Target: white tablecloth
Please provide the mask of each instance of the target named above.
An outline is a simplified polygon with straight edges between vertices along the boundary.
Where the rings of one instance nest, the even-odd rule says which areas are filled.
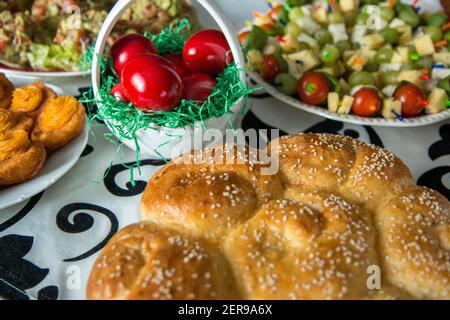
[[[143,158],[142,174],[136,176],[137,186],[133,189],[129,183],[129,172],[119,164],[134,161],[134,152],[124,148],[123,154],[117,153],[117,146],[105,141],[102,135],[107,131],[103,128],[95,128],[84,154],[74,168],[58,182],[44,192],[25,202],[0,212],[0,295],[6,298],[57,299],[84,299],[85,286],[92,264],[106,241],[119,229],[131,223],[139,221],[139,201],[146,182],[159,167],[160,161]],[[263,128],[277,127],[291,134],[307,130],[321,132],[341,133],[383,146],[397,154],[408,164],[419,183],[435,188],[450,198],[450,121],[423,128],[401,129],[361,127],[327,120],[295,109],[264,95],[250,100],[251,111],[243,121],[243,127]],[[266,10],[266,3],[262,0],[218,0],[238,28],[250,17],[253,10]],[[86,79],[76,83],[57,83],[74,95],[78,86],[85,86],[90,82]]]

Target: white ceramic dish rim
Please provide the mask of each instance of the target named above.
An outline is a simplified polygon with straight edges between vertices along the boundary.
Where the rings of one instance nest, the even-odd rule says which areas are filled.
[[[42,79],[55,78],[67,78],[82,77],[90,75],[90,70],[86,71],[65,71],[55,72],[33,71],[28,71],[16,70],[5,68],[0,67],[0,73],[4,73],[7,76],[19,78],[38,78]]]
[[[334,120],[360,125],[380,126],[389,127],[415,127],[431,125],[445,120],[450,119],[450,108],[439,113],[433,114],[428,114],[413,118],[406,118],[402,120],[396,119],[374,118],[359,117],[351,114],[343,115],[328,111],[327,109],[320,107],[309,105],[293,97],[284,94],[279,91],[273,86],[265,81],[259,74],[254,72],[249,73],[250,77],[270,95],[279,100],[300,110]],[[245,27],[240,30],[240,32],[249,30],[249,27]]]
[[[228,42],[236,64],[241,67],[245,67],[245,61],[241,46],[237,38],[235,29],[231,22],[215,1],[209,0],[196,0],[212,17],[218,25],[224,34]],[[104,51],[106,40],[111,31],[121,16],[134,2],[134,0],[119,0],[110,12],[104,22],[100,30],[95,47],[94,52],[94,56],[100,56]],[[172,136],[178,135],[182,132],[193,132],[203,126],[210,127],[211,123],[216,123],[221,117],[210,119],[204,123],[198,122],[181,128],[171,129],[155,127],[154,129],[140,130],[137,135],[141,141],[145,139],[147,133],[153,137],[165,137],[165,139],[172,139]],[[100,85],[100,64],[97,58],[92,61],[92,70],[91,74],[93,91],[95,96],[99,98],[98,93]],[[242,98],[233,105],[231,109],[235,110],[230,116],[232,123],[239,115],[240,107],[244,103]],[[143,142],[143,151],[148,154],[154,154],[151,147]],[[135,149],[134,141],[124,141],[127,146]],[[245,83],[247,79],[243,71],[240,75],[241,80]],[[102,108],[101,101],[99,107]],[[114,132],[113,128],[109,129]]]
[[[68,161],[57,165],[51,172],[47,173],[49,176],[45,181],[41,175],[48,163],[48,158],[44,166],[44,167],[39,175],[32,179],[23,183],[1,190],[0,191],[0,210],[7,208],[20,203],[32,197],[46,189],[58,181],[76,165],[87,144],[89,135],[89,130],[86,124],[82,133],[67,145],[53,154],[49,156],[50,158],[55,155],[62,152],[67,152],[68,147],[72,146],[73,150],[73,154]],[[64,91],[59,87],[49,84],[45,85],[51,88],[59,95],[64,95]]]
[[[429,114],[413,118],[405,118],[405,120],[377,118],[369,118],[361,117],[349,114],[350,115],[344,115],[331,112],[324,108],[306,104],[294,97],[286,95],[277,90],[275,87],[264,81],[259,74],[253,72],[249,73],[250,77],[268,93],[273,97],[294,107],[300,110],[334,120],[360,125],[380,126],[391,127],[416,127],[429,125],[450,119],[450,109],[434,114]]]

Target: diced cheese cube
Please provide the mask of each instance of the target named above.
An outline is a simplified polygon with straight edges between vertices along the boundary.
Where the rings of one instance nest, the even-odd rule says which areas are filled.
[[[252,70],[257,70],[261,64],[264,58],[262,53],[258,50],[256,50],[252,49],[254,50],[249,50],[247,53],[247,67]]]
[[[369,50],[369,49],[364,48],[362,49],[361,50],[362,56],[368,60],[368,61],[372,61],[374,58],[377,52],[378,51],[373,50]]]
[[[385,87],[382,90],[382,91],[386,96],[391,97],[393,96],[395,91],[397,87],[396,85],[389,85]]]
[[[280,47],[280,42],[278,41],[273,37],[268,37],[267,43],[263,50],[263,54],[265,55],[269,55],[273,54],[278,51],[278,50]]]
[[[396,71],[400,71],[401,67],[402,67],[402,63],[389,63],[387,64],[381,64],[379,69],[381,72]]]
[[[390,22],[389,27],[392,28],[396,28],[398,27],[406,24],[404,20],[397,18],[395,18]]]
[[[337,112],[340,114],[349,114],[352,108],[353,102],[354,102],[354,98],[346,95],[342,100]]]
[[[304,42],[311,46],[312,50],[318,54],[320,50],[320,46],[318,42],[312,37],[305,33],[301,33],[297,38],[298,41],[300,42]]]
[[[347,60],[347,64],[349,67],[350,68],[355,71],[362,71],[364,67],[367,62],[367,59],[362,56],[362,54],[358,53],[352,56]]]
[[[342,11],[346,12],[353,11],[357,8],[357,1],[355,0],[340,0],[339,3],[339,5]]]
[[[391,60],[391,63],[395,64],[397,63],[401,64],[409,62],[409,48],[405,47],[398,47],[393,56]]]
[[[412,83],[416,85],[421,87],[422,85],[421,77],[423,74],[423,72],[419,70],[406,70],[400,72],[397,77],[397,81],[399,82],[403,81],[407,81]]]
[[[296,37],[291,34],[287,33],[283,38],[284,41],[281,42],[280,45],[284,52],[289,53],[295,52],[299,50],[299,42]]]
[[[367,26],[364,24],[358,24],[356,25],[355,25],[352,32],[351,41],[354,43],[359,43],[361,40],[366,34],[368,30]]]
[[[361,43],[361,47],[364,48],[371,50],[380,48],[384,43],[384,39],[381,35],[377,34],[370,34],[372,35],[367,35],[362,38],[360,42]]]
[[[310,4],[305,5],[301,6],[301,9],[304,15],[308,15],[311,16],[314,10],[314,5]]]
[[[389,99],[384,99],[384,100],[381,113],[384,118],[389,119],[394,119],[398,116],[396,115],[401,115],[402,108],[402,104],[399,100],[395,100],[392,98],[387,98]]]
[[[448,52],[441,52],[440,53],[436,53],[433,55],[433,59],[435,60],[436,63],[446,64],[444,65],[450,66],[450,53]]]
[[[312,34],[317,30],[321,28],[321,26],[316,22],[314,20],[310,15],[305,15],[298,19],[297,19],[296,23],[300,26],[302,30],[309,34]]]
[[[414,41],[415,47],[419,55],[423,56],[435,54],[435,49],[434,44],[430,36],[428,35],[422,35],[424,36],[417,37]]]
[[[440,69],[442,68],[435,68],[433,69],[432,70],[432,79],[435,79],[440,80],[446,78],[450,76],[450,69],[448,68]]]
[[[413,35],[412,31],[412,27],[409,25],[405,24],[396,28],[396,29],[400,34],[399,38],[398,40],[399,44],[405,44],[411,41],[413,37],[411,36]]]
[[[317,55],[311,50],[305,50],[298,52],[287,56],[288,60],[295,62],[302,66],[302,70],[304,71],[308,71],[312,69],[321,64],[321,63]]]
[[[332,34],[334,44],[340,41],[344,41],[349,40],[349,38],[346,29],[345,23],[338,23],[334,24],[330,24],[328,27],[328,31]]]
[[[324,24],[327,22],[328,18],[328,10],[326,6],[322,6],[317,8],[313,11],[313,15],[314,20],[322,24]]]
[[[334,92],[330,92],[328,95],[328,111],[336,113],[338,110],[340,100],[339,95],[338,93]]]
[[[327,67],[325,68],[318,69],[315,71],[322,72],[326,73],[335,77],[336,76],[337,76],[334,69],[332,68]]]
[[[428,97],[429,105],[426,107],[425,112],[431,114],[440,112],[446,109],[447,107],[446,101],[449,99],[448,94],[447,96],[446,91],[440,88],[434,88]]]
[[[288,71],[292,76],[298,80],[300,78],[303,71],[301,64],[299,64],[294,61],[293,61],[286,59],[288,66]]]

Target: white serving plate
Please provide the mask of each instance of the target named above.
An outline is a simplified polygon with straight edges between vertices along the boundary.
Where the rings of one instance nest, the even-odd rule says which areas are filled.
[[[4,73],[8,78],[13,79],[18,79],[29,80],[33,81],[37,79],[43,80],[64,79],[78,78],[88,76],[90,73],[90,71],[64,71],[54,72],[32,71],[28,71],[16,70],[0,67],[0,73]]]
[[[75,139],[61,149],[51,154],[48,158],[42,170],[38,176],[29,181],[4,189],[0,189],[0,210],[12,206],[28,199],[49,187],[56,182],[74,166],[80,157],[87,144],[88,138],[88,128],[86,126],[83,132]],[[65,93],[58,87],[51,85],[45,84],[54,90],[59,95],[64,95]],[[14,83],[17,87],[18,83],[14,82]]]
[[[371,118],[361,117],[351,114],[343,115],[328,111],[327,109],[320,107],[309,105],[301,101],[294,97],[286,95],[277,90],[275,87],[265,81],[259,74],[253,72],[249,74],[251,78],[269,94],[275,98],[298,109],[333,120],[362,125],[393,127],[416,127],[429,125],[449,119],[450,119],[450,108],[442,112],[435,114],[424,115],[416,118],[409,118],[401,120],[397,119]],[[438,0],[425,0],[420,3],[423,10],[427,10],[433,12],[442,9]],[[409,4],[412,1],[401,1]],[[240,31],[248,30],[247,26]]]

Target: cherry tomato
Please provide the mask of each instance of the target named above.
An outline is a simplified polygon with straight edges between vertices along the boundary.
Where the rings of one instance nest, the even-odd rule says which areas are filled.
[[[178,54],[167,54],[163,56],[171,63],[175,70],[180,76],[182,79],[190,73],[189,69],[187,68],[185,64],[182,56]]]
[[[188,100],[194,100],[202,102],[206,101],[211,94],[216,85],[216,81],[208,75],[198,73],[190,74],[183,78],[184,90],[184,98]]]
[[[110,53],[113,60],[115,70],[120,77],[120,75],[126,63],[133,57],[139,54],[146,53],[156,54],[157,50],[151,40],[139,34],[128,34],[121,37],[115,41],[111,48]]]
[[[268,55],[266,56],[265,56],[261,64],[260,71],[264,80],[271,83],[280,72],[280,68],[278,63],[277,60],[274,55]]]
[[[297,90],[301,100],[308,104],[313,105],[318,105],[324,103],[327,99],[329,91],[329,87],[327,79],[318,72],[307,72],[298,80]]]
[[[118,100],[123,100],[123,101],[128,103],[129,101],[129,100],[124,91],[121,83],[120,82],[113,86],[110,93],[114,97]]]
[[[221,73],[226,68],[227,64],[232,62],[233,58],[227,41],[223,33],[219,31],[210,29],[206,29],[195,34],[189,38],[184,47],[183,52],[184,61],[186,65],[192,73],[203,73],[214,77]]]
[[[405,117],[414,117],[420,114],[424,109],[426,105],[426,99],[424,94],[422,90],[418,87],[412,84],[404,84],[397,88],[394,94],[395,99],[399,100],[402,104],[402,115]]]
[[[240,33],[238,38],[240,43],[244,45],[246,42],[250,33],[250,31],[245,31],[241,33]]]
[[[357,115],[363,117],[371,117],[376,115],[380,112],[382,105],[382,100],[376,90],[372,88],[363,88],[355,93],[354,97],[354,101],[352,107],[352,111]]]
[[[3,39],[0,39],[0,53],[5,53],[3,52],[7,49],[8,43],[8,41]]]
[[[151,54],[141,54],[134,57],[127,63],[123,69],[121,79],[122,84],[125,94],[136,107],[145,110],[160,110],[169,111],[178,105],[182,97],[183,89],[182,81],[179,75],[167,60],[159,56]]]

